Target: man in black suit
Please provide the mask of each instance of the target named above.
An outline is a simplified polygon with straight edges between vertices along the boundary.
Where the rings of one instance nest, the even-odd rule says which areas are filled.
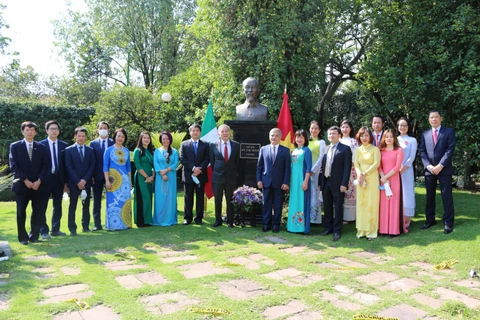
[[[182,177],[182,181],[184,184],[184,219],[183,224],[187,225],[192,222],[193,214],[193,210],[194,192],[196,195],[196,216],[194,220],[195,223],[201,226],[204,214],[204,191],[205,183],[208,182],[207,169],[209,162],[209,144],[199,139],[201,132],[201,126],[197,124],[193,124],[189,128],[191,139],[182,142],[180,148],[180,161],[183,166]]]
[[[52,196],[53,207],[52,216],[52,223],[51,236],[65,236],[66,234],[60,231],[60,223],[62,216],[62,193],[67,191],[64,157],[64,150],[69,145],[65,142],[58,139],[58,136],[60,132],[60,126],[56,120],[51,120],[45,123],[45,129],[48,136],[46,139],[39,141],[47,148],[51,162],[51,170],[46,175],[43,183],[47,194],[45,198],[44,210],[41,218],[40,229],[40,234],[43,239],[49,239],[49,228],[46,222],[46,212],[50,195]]]
[[[384,121],[383,117],[379,115],[375,115],[372,119],[373,138],[373,145],[379,147],[381,142],[383,133]]]
[[[333,241],[337,241],[341,238],[343,221],[343,212],[344,196],[348,186],[352,162],[352,155],[350,147],[346,146],[339,142],[341,131],[339,127],[334,126],[329,128],[328,133],[328,139],[330,143],[322,160],[322,171],[319,177],[319,186],[323,196],[324,212],[324,217],[325,231],[321,234],[324,236],[334,233]]]
[[[257,187],[263,190],[262,220],[263,224],[262,232],[266,232],[270,230],[275,233],[279,232],[281,220],[284,196],[284,191],[289,189],[291,167],[290,169],[290,150],[279,144],[282,137],[281,129],[274,128],[269,131],[269,137],[271,144],[264,146],[260,149],[256,172]],[[273,208],[273,220],[272,217],[272,206]]]
[[[429,112],[429,122],[432,128],[423,132],[420,145],[420,155],[425,168],[425,181],[427,198],[426,201],[426,222],[420,229],[427,229],[436,224],[435,217],[436,201],[435,201],[437,182],[439,181],[444,210],[443,221],[445,234],[449,234],[453,231],[454,215],[454,208],[452,188],[452,180],[453,170],[452,161],[456,143],[455,134],[453,129],[441,126],[442,118],[438,110],[433,110]]]
[[[42,183],[51,166],[50,163],[49,155],[44,145],[34,141],[34,138],[37,132],[37,125],[30,121],[22,122],[21,129],[24,139],[11,144],[9,154],[9,162],[10,168],[14,176],[14,182],[12,186],[12,190],[15,194],[17,217],[17,225],[18,239],[21,244],[27,245],[29,241],[33,243],[39,242],[40,221],[44,207],[44,198],[47,197]],[[31,231],[29,235],[26,231],[25,225],[26,219],[26,209],[30,200],[32,205],[31,224]]]
[[[103,156],[106,149],[114,144],[114,141],[108,137],[109,129],[109,125],[106,121],[102,121],[97,124],[97,132],[99,136],[98,138],[90,142],[90,147],[94,150],[95,160],[95,166],[93,178],[93,210],[94,226],[93,231],[101,230],[103,229],[101,221],[101,208],[102,196],[105,184],[105,179],[103,171]]]
[[[92,179],[95,163],[95,158],[93,150],[91,147],[85,146],[86,136],[86,129],[82,127],[77,127],[75,130],[75,137],[76,143],[65,150],[65,164],[68,175],[68,187],[70,191],[70,199],[68,219],[68,226],[71,236],[77,236],[77,226],[75,222],[75,214],[79,197],[84,197],[82,200],[82,224],[83,232],[90,232],[89,226],[90,218],[89,210]],[[82,191],[85,191],[84,195],[82,196]]]
[[[218,227],[222,225],[222,202],[223,194],[225,191],[225,196],[227,208],[227,224],[229,228],[233,228],[233,210],[232,197],[236,186],[237,170],[240,160],[240,145],[237,141],[230,140],[230,126],[223,124],[218,127],[218,133],[220,138],[217,142],[210,144],[210,154],[209,158],[212,171],[212,181],[215,203],[215,222],[213,227]]]

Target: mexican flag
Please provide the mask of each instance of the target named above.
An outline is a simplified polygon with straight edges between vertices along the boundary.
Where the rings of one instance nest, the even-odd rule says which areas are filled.
[[[213,98],[211,98],[202,124],[202,133],[201,138],[204,142],[211,143],[216,142],[219,138],[213,111]],[[213,197],[213,189],[211,180],[212,178],[212,170],[210,164],[207,169],[208,181],[205,186],[205,194],[207,197],[209,199]]]
[[[294,134],[291,115],[288,103],[288,96],[286,92],[284,92],[282,105],[279,116],[277,122],[277,126],[282,132],[282,138],[280,142],[281,145],[286,147],[290,149],[291,152],[294,148]]]

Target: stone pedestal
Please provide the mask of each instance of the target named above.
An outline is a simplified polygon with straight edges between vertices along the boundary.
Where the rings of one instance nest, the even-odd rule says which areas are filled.
[[[241,150],[239,174],[237,181],[237,186],[245,185],[253,187],[257,187],[256,182],[256,170],[258,158],[258,154],[260,147],[269,144],[269,131],[276,126],[276,121],[251,121],[231,120],[225,122],[233,131],[233,139],[241,144]]]

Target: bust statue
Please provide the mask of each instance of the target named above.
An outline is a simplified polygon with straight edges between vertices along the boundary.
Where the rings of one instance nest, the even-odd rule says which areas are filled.
[[[236,106],[236,112],[237,120],[252,121],[263,121],[267,120],[267,114],[268,110],[266,106],[258,102],[257,99],[259,91],[259,84],[257,80],[253,77],[249,77],[242,82],[243,90],[246,96],[246,100],[244,104]]]

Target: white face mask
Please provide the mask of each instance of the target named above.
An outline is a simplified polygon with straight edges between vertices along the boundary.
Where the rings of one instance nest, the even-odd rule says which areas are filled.
[[[99,135],[103,138],[107,137],[108,135],[108,130],[102,129],[103,130],[99,130]]]

